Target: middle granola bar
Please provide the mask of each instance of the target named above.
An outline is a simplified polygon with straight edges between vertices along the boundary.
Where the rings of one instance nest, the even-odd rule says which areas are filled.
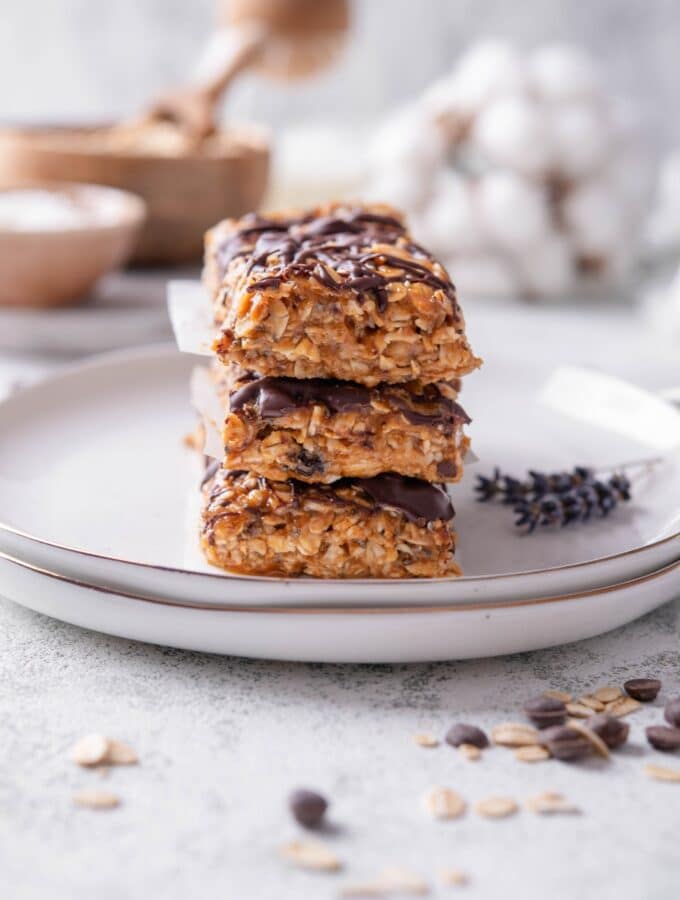
[[[245,369],[272,376],[336,378],[365,384],[450,381],[475,369],[480,364],[467,342],[463,315],[458,304],[455,289],[445,269],[410,236],[398,214],[391,207],[330,204],[305,213],[290,213],[263,217],[252,215],[218,224],[206,237],[206,283],[212,294],[215,319],[220,331],[213,348],[224,363],[236,362]]]
[[[381,472],[389,471],[434,482],[459,480],[463,471],[463,459],[469,443],[462,429],[470,420],[455,398],[457,384],[423,385],[412,382],[402,385],[382,385],[372,388],[347,381],[260,376],[233,366],[228,369],[218,365],[211,370],[222,405],[227,410],[222,435],[225,452],[225,466],[229,469],[245,469],[274,480],[298,479],[302,481],[328,483],[347,477],[371,477]]]

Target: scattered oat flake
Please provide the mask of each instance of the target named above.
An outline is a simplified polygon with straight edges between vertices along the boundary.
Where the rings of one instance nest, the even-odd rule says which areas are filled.
[[[551,755],[548,749],[541,745],[528,745],[519,747],[514,750],[514,755],[517,760],[525,762],[536,762],[549,759]]]
[[[569,715],[576,718],[589,718],[593,713],[593,709],[577,701],[578,702],[571,702],[566,704],[566,709]]]
[[[465,758],[472,761],[480,760],[481,752],[480,748],[472,744],[463,743],[459,745],[458,752]]]
[[[476,812],[484,817],[497,818],[503,818],[515,814],[518,810],[518,805],[512,798],[499,796],[491,796],[477,803],[475,807]]]
[[[680,782],[680,769],[678,769],[662,766],[655,764],[647,764],[644,770],[646,775],[654,779],[667,782]]]
[[[577,702],[596,712],[602,712],[605,708],[605,704],[593,695],[585,695],[580,697]]]
[[[74,801],[77,805],[93,809],[109,809],[117,807],[120,803],[119,798],[111,792],[93,789],[84,789],[74,795]]]
[[[388,895],[393,891],[388,886],[378,881],[369,881],[365,882],[359,882],[352,884],[345,885],[340,891],[340,896],[345,897],[383,897]]]
[[[469,883],[469,876],[463,871],[456,868],[445,868],[440,873],[440,881],[447,886],[463,886]]]
[[[531,726],[524,723],[517,723],[507,722],[494,727],[491,732],[492,741],[499,745],[509,747],[516,747],[532,745],[539,743],[539,732]]]
[[[610,703],[622,696],[623,692],[620,688],[611,686],[605,686],[594,691],[591,696],[603,703],[606,704]]]
[[[109,739],[107,753],[104,761],[109,764],[114,765],[130,765],[138,763],[138,757],[135,751],[128,745],[121,741],[114,739]]]
[[[101,763],[105,760],[109,747],[109,742],[107,738],[100,734],[90,734],[79,739],[73,747],[71,753],[73,761],[82,766],[95,766]]]
[[[390,867],[383,870],[379,875],[378,882],[387,886],[391,891],[420,896],[429,893],[429,884],[418,874],[410,871],[401,867]]]
[[[573,730],[576,731],[588,740],[597,754],[604,758],[609,758],[610,754],[609,749],[600,736],[580,721],[576,719],[569,719],[566,724]]]
[[[573,698],[572,694],[559,690],[551,690],[553,689],[542,692],[544,696],[559,700],[565,703],[571,702]]]
[[[437,747],[439,744],[439,740],[433,735],[429,733],[416,733],[413,738],[416,744],[422,747],[431,748]]]
[[[341,862],[334,853],[321,842],[297,840],[290,842],[282,847],[280,851],[282,856],[292,863],[300,867],[314,870],[335,871],[341,868]]]
[[[607,704],[605,709],[606,713],[617,717],[621,717],[633,712],[640,708],[642,705],[639,701],[627,696],[621,696],[621,697]]]
[[[440,819],[452,819],[460,817],[465,811],[466,804],[462,797],[453,790],[443,787],[435,787],[426,793],[423,799],[423,804],[426,810],[434,817]]]
[[[527,808],[531,811],[538,814],[576,814],[581,811],[576,806],[565,799],[562,794],[555,792],[546,792],[529,798],[526,803]]]

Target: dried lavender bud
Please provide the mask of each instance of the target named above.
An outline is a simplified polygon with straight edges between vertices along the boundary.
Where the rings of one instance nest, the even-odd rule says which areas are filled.
[[[454,747],[458,747],[463,744],[470,744],[481,749],[488,747],[489,742],[485,732],[476,726],[463,723],[455,723],[448,731],[445,737],[446,742]]]
[[[630,729],[629,724],[625,722],[620,718],[602,713],[592,716],[586,720],[586,727],[592,731],[602,739],[609,749],[616,749],[622,745],[627,741]]]
[[[524,706],[524,710],[529,719],[539,728],[546,728],[550,726],[559,725],[563,724],[566,720],[567,716],[567,711],[565,703],[552,697],[541,695],[528,701]]]
[[[490,477],[478,475],[476,488],[478,499],[481,503],[498,497],[503,503],[513,505],[525,499],[536,500],[548,494],[560,494],[591,482],[594,477],[594,471],[586,467],[578,466],[569,472],[545,473],[529,469],[528,477],[523,480],[502,473],[497,466]]]
[[[661,683],[658,679],[644,678],[637,678],[626,681],[623,686],[627,694],[638,701],[645,702],[653,701],[658,694],[661,688]]]
[[[671,752],[680,749],[680,728],[671,727],[670,726],[651,726],[646,729],[647,740],[655,749],[666,752]]]
[[[289,807],[295,819],[303,826],[307,828],[315,828],[319,826],[325,814],[328,804],[325,798],[316,792],[306,789],[297,789],[289,796]]]
[[[664,716],[666,720],[671,726],[680,727],[680,696],[667,702],[664,709]]]
[[[524,499],[515,504],[514,509],[516,515],[515,526],[526,527],[528,533],[533,532],[536,527],[565,526],[575,522],[586,522],[595,514],[605,518],[621,501],[630,499],[629,483],[625,476],[621,475],[611,478],[607,482],[593,481],[562,493],[547,494],[537,499]]]
[[[548,749],[553,757],[565,761],[569,761],[581,758],[591,753],[592,746],[589,740],[579,732],[565,725],[559,725],[547,729],[541,733],[540,743]]]

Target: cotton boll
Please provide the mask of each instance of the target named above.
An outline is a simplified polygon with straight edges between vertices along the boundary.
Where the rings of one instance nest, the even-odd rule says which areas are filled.
[[[646,153],[637,145],[625,145],[608,161],[606,173],[607,180],[618,194],[625,206],[628,219],[635,225],[639,223],[648,210],[653,191],[653,168],[650,160]]]
[[[367,157],[369,169],[379,173],[385,168],[404,168],[409,167],[426,171],[439,164],[442,160],[446,149],[443,135],[438,133],[422,109],[413,106],[409,106],[398,112],[377,128],[369,142]]]
[[[467,112],[459,96],[459,91],[454,77],[450,76],[438,80],[427,87],[420,99],[421,106],[431,118],[435,119],[439,117],[458,116],[465,117]]]
[[[680,150],[676,150],[668,155],[661,165],[659,173],[658,186],[659,199],[661,203],[676,205],[680,206]]]
[[[530,174],[542,173],[547,169],[551,160],[552,152],[545,117],[536,103],[521,97],[508,97],[497,100],[484,109],[476,120],[473,132],[473,142],[491,163],[509,167]]]
[[[666,251],[676,246],[680,241],[680,151],[676,150],[669,155],[661,164],[658,180],[656,201],[652,213],[646,226],[646,240],[653,251]]]
[[[555,168],[562,174],[570,178],[581,177],[594,171],[606,160],[612,141],[612,134],[604,111],[601,106],[592,103],[578,102],[567,102],[552,109],[549,114],[551,135],[553,146]]]
[[[560,234],[553,232],[532,247],[525,250],[515,261],[524,292],[536,296],[553,296],[565,293],[571,286],[574,280],[573,258],[568,240]]]
[[[528,78],[530,86],[537,95],[547,102],[560,102],[583,98],[591,98],[600,94],[600,80],[597,70],[588,56],[578,48],[564,44],[546,45],[536,50],[530,57],[528,63]]]
[[[452,254],[477,248],[483,245],[484,241],[470,184],[465,178],[451,171],[442,171],[434,182],[430,199],[414,227],[414,235],[437,254],[445,257]]]
[[[492,253],[461,254],[448,261],[448,268],[452,279],[460,295],[500,296],[504,297],[517,296],[520,292],[520,284],[517,276],[511,264],[503,258]]]
[[[369,202],[386,203],[409,214],[416,212],[422,208],[430,192],[430,176],[422,170],[401,166],[385,169],[371,178],[360,194],[362,199]]]
[[[570,231],[573,243],[580,253],[592,256],[606,255],[618,246],[625,237],[628,227],[625,214],[625,209],[618,194],[603,180],[592,179],[579,185],[568,193],[563,202],[562,212],[564,220]]]
[[[492,99],[503,94],[522,91],[526,81],[524,65],[520,55],[510,43],[496,39],[487,39],[474,44],[461,58],[454,69],[453,88],[455,94],[457,107],[470,114],[477,112]]]
[[[477,184],[476,197],[482,227],[491,240],[502,248],[510,250],[516,250],[530,245],[539,239],[549,229],[549,210],[545,191],[537,185],[514,173],[505,171],[494,171],[482,176]]]

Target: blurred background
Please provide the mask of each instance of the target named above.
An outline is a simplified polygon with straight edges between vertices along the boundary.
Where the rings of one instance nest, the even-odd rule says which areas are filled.
[[[489,36],[502,36],[527,49],[548,41],[567,41],[586,48],[602,67],[608,84],[645,111],[651,143],[660,153],[680,142],[680,123],[675,113],[680,67],[678,40],[680,5],[676,0],[598,0],[577,3],[572,0],[526,0],[522,4],[491,0],[357,0],[352,4],[353,37],[336,66],[305,83],[276,83],[245,75],[229,95],[226,108],[237,118],[258,120],[276,126],[327,119],[347,123],[367,123],[420,91],[451,68],[458,56],[474,41]],[[127,115],[138,111],[144,100],[183,78],[195,62],[215,22],[215,0],[118,0],[114,3],[97,3],[90,0],[2,0],[0,22],[0,120],[75,120]]]
[[[581,4],[565,0],[417,0],[121,0],[107,4],[81,0],[0,0],[0,350],[87,352],[167,337],[168,325],[163,306],[166,280],[179,272],[197,278],[204,230],[222,218],[259,208],[307,205],[333,199],[356,198],[393,204],[406,213],[416,238],[442,258],[465,298],[586,308],[606,304],[633,309],[667,341],[680,341],[680,146],[680,128],[675,109],[680,69],[678,0],[597,0]]]

